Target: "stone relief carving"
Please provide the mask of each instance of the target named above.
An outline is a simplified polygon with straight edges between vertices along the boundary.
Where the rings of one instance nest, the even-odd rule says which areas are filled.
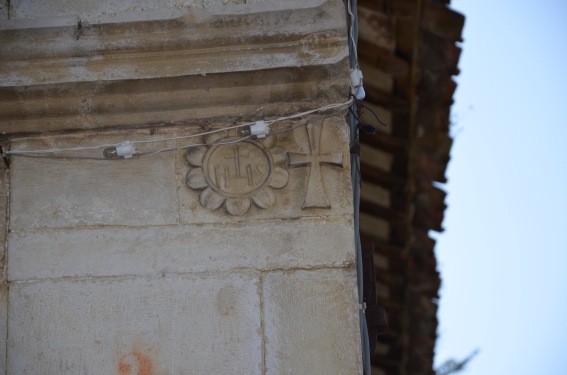
[[[275,145],[277,136],[270,136],[261,140],[253,140],[249,139],[237,142],[237,137],[224,134],[206,138],[203,143],[217,143],[210,146],[200,146],[187,151],[186,158],[190,168],[186,176],[185,183],[189,188],[199,191],[199,202],[205,208],[214,212],[222,207],[231,215],[241,216],[247,213],[253,205],[261,209],[269,209],[276,204],[276,191],[285,188],[288,184],[290,176],[287,168],[305,168],[305,187],[298,182],[294,184],[299,199],[303,199],[302,210],[311,208],[330,209],[331,205],[324,182],[324,165],[343,168],[343,152],[325,152],[321,150],[321,139],[325,127],[323,122],[307,124],[305,128],[296,130],[290,137],[284,137],[284,143],[298,143],[305,152],[292,152]]]
[[[289,153],[289,163],[290,167],[308,167],[305,197],[303,205],[303,209],[310,208],[331,208],[331,206],[323,182],[321,164],[327,164],[343,167],[343,155],[341,152],[327,153],[323,154],[320,149],[321,135],[323,126],[321,123],[315,124],[311,123],[306,126],[307,136],[309,151],[306,153]]]
[[[212,140],[208,139],[206,143],[218,143],[212,146],[202,146],[189,150],[185,156],[191,168],[186,177],[186,185],[195,190],[202,190],[199,197],[201,205],[211,211],[217,210],[224,205],[228,213],[234,216],[241,216],[248,212],[252,203],[262,209],[267,209],[273,206],[277,200],[273,189],[282,189],[288,184],[289,172],[284,168],[287,164],[287,153],[283,148],[275,147],[275,137],[269,137],[264,140],[246,140],[236,143],[229,143],[237,138],[227,136]]]

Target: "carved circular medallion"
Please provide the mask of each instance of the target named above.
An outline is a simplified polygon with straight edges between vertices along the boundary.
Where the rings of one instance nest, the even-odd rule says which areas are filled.
[[[185,180],[186,185],[192,189],[201,191],[199,195],[199,201],[203,207],[211,211],[215,211],[224,206],[228,214],[235,216],[241,216],[248,212],[253,203],[259,209],[267,209],[273,207],[276,202],[275,190],[283,189],[288,184],[289,174],[286,168],[288,161],[287,151],[280,147],[275,146],[275,137],[270,137],[261,141],[257,140],[241,140],[229,137],[220,137],[207,142],[217,144],[209,145],[204,145],[193,148],[187,152],[186,159],[190,167]]]
[[[203,161],[203,171],[206,182],[214,191],[228,198],[249,196],[260,189],[264,188],[270,181],[273,169],[273,161],[271,155],[263,145],[248,141],[244,141],[234,144],[229,144],[219,145],[211,147],[205,155]]]

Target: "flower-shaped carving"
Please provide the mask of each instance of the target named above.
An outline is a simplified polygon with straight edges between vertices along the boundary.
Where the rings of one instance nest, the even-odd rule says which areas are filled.
[[[269,137],[261,141],[253,140],[248,140],[232,143],[237,138],[215,134],[205,139],[206,143],[215,145],[195,147],[187,152],[186,159],[191,168],[187,174],[186,179],[187,186],[195,190],[201,190],[199,200],[202,206],[212,211],[219,209],[224,205],[227,212],[234,216],[241,216],[248,212],[253,202],[260,209],[267,209],[275,205],[276,199],[274,189],[282,189],[287,185],[289,177],[288,170],[282,167],[287,166],[287,153],[283,148],[274,147],[275,137]]]

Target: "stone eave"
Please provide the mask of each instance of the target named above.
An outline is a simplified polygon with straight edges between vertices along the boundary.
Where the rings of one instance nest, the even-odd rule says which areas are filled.
[[[439,184],[446,182],[445,172],[452,144],[450,133],[450,108],[455,85],[452,76],[457,73],[464,17],[450,8],[449,1],[440,0],[426,1],[393,0],[383,1],[361,0],[358,5],[361,22],[359,41],[360,64],[373,74],[365,74],[366,105],[380,116],[378,121],[368,110],[361,120],[378,127],[378,134],[361,136],[361,232],[363,244],[374,245],[378,296],[388,315],[389,329],[378,338],[377,349],[372,357],[373,372],[412,375],[434,375],[433,363],[437,323],[437,304],[440,281],[434,250],[435,241],[429,236],[431,230],[442,231],[446,193]],[[379,122],[384,122],[390,126],[384,129]]]

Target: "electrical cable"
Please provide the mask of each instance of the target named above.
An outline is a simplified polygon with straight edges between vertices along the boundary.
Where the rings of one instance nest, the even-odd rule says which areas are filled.
[[[301,123],[297,125],[293,126],[289,128],[277,131],[272,131],[267,135],[269,136],[281,134],[291,131],[298,128],[307,126],[310,123],[321,121],[327,118],[334,117],[339,115],[344,111],[340,110],[342,111],[337,111],[327,115],[323,116],[321,116],[315,120],[309,121],[304,122],[306,123]]]
[[[357,102],[353,100],[349,108],[349,112],[347,118],[351,132],[351,175],[353,195],[354,219],[354,226],[358,296],[359,306],[363,307],[359,311],[363,373],[366,375],[371,375],[370,349],[368,331],[364,307],[364,297],[363,293],[364,289],[363,276],[362,251],[359,220],[360,216],[360,188],[361,182],[360,167],[360,163],[358,151],[359,140],[358,121],[355,115],[357,111]],[[358,24],[357,9],[357,0],[346,0],[347,11],[350,17],[349,33],[349,61],[350,69],[360,69],[358,60],[357,47]],[[351,88],[355,94],[356,91],[351,82]]]
[[[43,153],[54,153],[72,151],[95,150],[105,147],[114,147],[116,144],[106,144],[101,146],[80,147],[60,149],[40,150],[9,151],[5,153],[14,156],[42,159],[57,159],[92,160],[100,161],[123,160],[122,158],[113,158],[69,155],[40,155]],[[252,135],[220,142],[202,143],[179,146],[141,152],[136,152],[131,155],[135,157],[156,155],[160,153],[176,151],[204,146],[212,146],[238,143],[245,140],[254,138]],[[280,130],[268,133],[267,136],[273,136],[292,131],[298,128],[307,126],[308,124],[341,114],[345,110],[339,110],[323,116],[319,116],[314,120],[309,119],[297,125]],[[299,117],[300,114],[282,117],[268,121],[272,124],[276,122]],[[238,127],[247,126],[247,124],[239,124],[241,125],[220,129],[218,130],[225,131]],[[217,133],[216,129],[214,132],[207,132],[189,136],[191,138],[208,134]],[[169,140],[185,139],[189,137],[177,137],[166,139]],[[314,110],[308,111],[308,114],[323,110],[320,108]],[[160,142],[165,141],[165,139],[161,139],[154,142]],[[136,143],[150,143],[145,141],[139,141]],[[334,106],[325,106],[331,108],[337,108]],[[306,116],[302,112],[301,115]]]
[[[347,0],[347,11],[350,17],[349,40],[349,47],[351,48],[351,52],[349,55],[350,64],[350,68],[359,68],[357,46],[358,25],[357,8],[357,0]]]
[[[5,151],[2,157],[13,156],[26,156],[31,157],[30,154],[49,154],[69,152],[89,151],[112,147],[116,147],[122,145],[119,143],[105,144],[94,146],[87,146],[67,148],[48,149],[36,150],[25,150]],[[167,138],[138,141],[130,141],[131,145],[155,143],[190,139],[212,134],[223,132],[256,124],[254,121],[240,124],[223,128],[216,129],[186,136]],[[282,116],[265,122],[268,125],[283,121],[290,120],[310,115],[314,113],[323,112],[333,109],[344,107],[346,108],[353,103],[353,98],[343,103],[334,103],[306,111],[286,116]],[[114,160],[112,159],[91,157],[44,155],[37,155],[36,158],[64,158],[75,159],[98,160]],[[168,151],[174,151],[181,148],[174,147],[170,148],[141,153],[134,153],[132,156],[150,155]]]
[[[175,151],[205,146],[210,146],[230,144],[238,143],[250,138],[251,136],[242,137],[221,142],[203,143],[186,145],[184,146],[167,148],[153,151],[143,152],[139,152],[132,155],[136,156],[147,156],[156,154],[164,152]],[[101,157],[85,157],[81,156],[61,155],[47,155],[25,154],[16,154],[17,156],[29,158],[54,159],[70,159],[91,160],[104,161],[121,160],[125,160],[120,158],[112,158],[112,159]]]
[[[133,155],[135,156],[146,156],[153,155],[165,152],[178,151],[193,148],[207,146],[224,145],[238,143],[248,139],[252,138],[252,136],[245,136],[247,137],[242,137],[235,139],[219,142],[206,143],[186,145],[184,146],[167,148],[154,151],[140,152]]]

